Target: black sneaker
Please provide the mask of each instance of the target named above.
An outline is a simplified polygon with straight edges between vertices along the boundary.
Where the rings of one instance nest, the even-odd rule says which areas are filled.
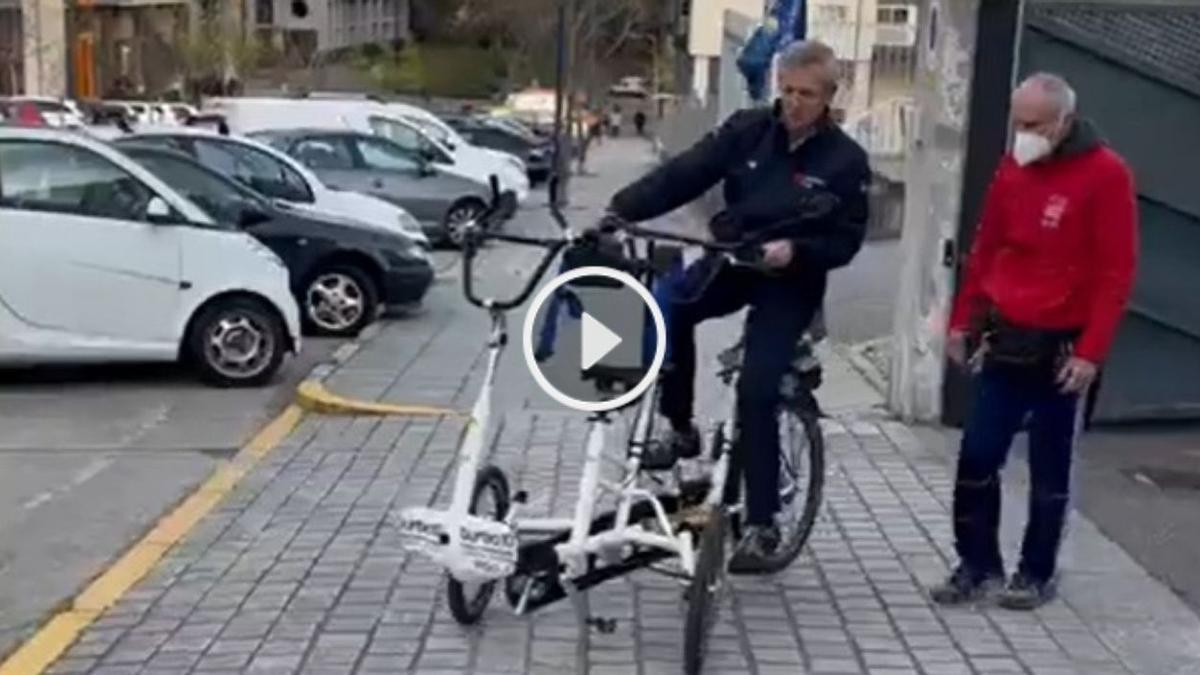
[[[1011,577],[1011,579],[998,598],[998,604],[1006,609],[1028,611],[1036,609],[1050,601],[1055,597],[1055,584],[1051,581],[1038,582],[1019,572]]]
[[[942,605],[958,605],[974,602],[989,597],[1003,586],[1003,574],[995,573],[981,575],[973,572],[964,565],[960,565],[954,571],[944,582],[930,589],[930,596],[933,601]]]
[[[656,439],[643,450],[641,461],[641,469],[649,471],[663,471],[671,469],[680,458],[694,458],[700,454],[700,438],[698,430],[694,426],[690,426],[682,432],[671,428],[661,439]]]
[[[763,574],[770,571],[768,564],[770,558],[778,548],[781,537],[777,525],[747,525],[746,531],[730,559],[728,570],[730,574]]]

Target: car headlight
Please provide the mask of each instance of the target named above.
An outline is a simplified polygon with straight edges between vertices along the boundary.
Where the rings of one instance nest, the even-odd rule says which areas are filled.
[[[427,239],[419,222],[411,214],[406,211],[398,212],[399,228],[402,232],[420,243],[427,243]]]
[[[526,169],[525,164],[520,159],[510,155],[507,155],[505,159],[511,167],[515,169],[520,172],[524,172]]]
[[[251,237],[252,244],[251,249],[261,258],[285,270],[287,269],[283,260],[272,250],[257,239]]]
[[[409,256],[427,263],[431,262],[431,257],[428,250],[425,247],[415,244],[408,249]]]

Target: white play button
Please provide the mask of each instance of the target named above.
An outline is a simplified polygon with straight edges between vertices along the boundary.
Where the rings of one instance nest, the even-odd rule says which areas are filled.
[[[582,315],[581,347],[581,369],[587,371],[606,356],[622,342],[622,338],[585,311]]]
[[[619,409],[633,402],[652,385],[665,358],[666,344],[664,317],[652,294],[640,281],[624,271],[602,266],[584,266],[572,269],[554,278],[535,294],[525,317],[522,335],[523,353],[530,372],[541,389],[555,401],[577,410],[599,413]]]

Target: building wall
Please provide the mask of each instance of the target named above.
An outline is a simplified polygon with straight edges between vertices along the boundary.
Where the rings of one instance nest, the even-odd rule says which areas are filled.
[[[90,8],[76,8],[68,12],[68,47],[71,76],[70,94],[79,98],[104,97],[157,97],[169,90],[182,89],[186,66],[184,53],[190,27],[196,23],[191,14],[193,8],[184,0],[171,2],[145,3],[138,5],[121,5],[102,3]]]
[[[356,47],[370,43],[386,43],[399,39],[408,40],[411,36],[409,21],[409,0],[307,0],[308,14],[301,18],[292,12],[292,0],[253,0],[256,4],[251,12],[252,19],[257,30],[267,29],[288,34],[307,34],[303,41],[310,42],[315,50],[322,53]]]
[[[24,88],[23,58],[24,54],[22,33],[24,32],[20,0],[2,0],[0,4],[0,95],[9,95],[21,93]]]
[[[63,96],[66,92],[67,81],[65,39],[65,9],[63,0],[21,0],[22,18],[24,93],[28,95]]]
[[[941,416],[944,355],[944,333],[954,286],[953,269],[943,264],[943,247],[957,238],[967,141],[967,124],[976,36],[975,29],[980,0],[926,0],[919,5],[921,19],[917,39],[916,116],[915,138],[908,148],[904,224],[901,241],[902,263],[895,313],[889,386],[889,407],[906,420],[935,421]]]
[[[731,10],[754,21],[761,19],[764,8],[764,0],[692,0],[689,27],[688,53],[693,57],[720,57],[722,50],[725,11]]]
[[[407,0],[360,0],[356,2],[348,2],[344,0],[331,0],[329,10],[329,32],[322,49],[340,49],[357,46],[369,42],[384,42],[408,38],[409,32]]]

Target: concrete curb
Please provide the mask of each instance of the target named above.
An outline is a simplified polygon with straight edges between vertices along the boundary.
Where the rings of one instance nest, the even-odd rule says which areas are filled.
[[[370,416],[398,416],[469,417],[468,413],[454,409],[432,406],[390,404],[373,401],[351,399],[332,392],[324,384],[336,371],[350,360],[366,345],[373,341],[382,332],[382,324],[377,321],[362,331],[357,338],[340,346],[332,355],[329,360],[314,367],[307,378],[297,386],[293,405],[306,412],[326,415],[349,416],[359,415]]]
[[[330,392],[320,380],[308,380],[301,383],[297,389],[296,405],[305,411],[328,415],[414,416],[451,417],[468,417],[466,413],[454,409],[430,406],[392,404],[351,399]]]

